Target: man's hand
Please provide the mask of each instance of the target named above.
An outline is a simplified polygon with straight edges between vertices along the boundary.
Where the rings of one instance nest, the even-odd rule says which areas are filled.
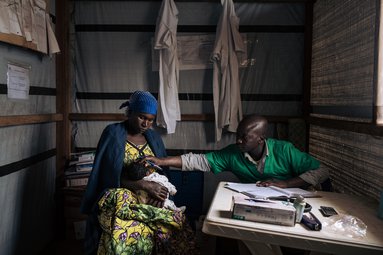
[[[152,162],[157,165],[161,165],[161,159],[153,156],[147,156],[140,161],[143,163],[148,165],[146,166],[150,166],[146,161],[148,160]]]
[[[161,166],[168,166],[172,167],[181,168],[182,166],[182,161],[181,156],[175,156],[159,158],[153,156],[149,156],[149,155],[145,157],[144,160],[148,160],[152,162],[156,165]]]
[[[260,181],[255,184],[258,186],[263,187],[274,186],[282,188],[287,188],[304,187],[308,185],[310,185],[304,181],[304,180],[298,177],[295,177],[290,179],[284,180],[280,180],[272,179],[264,181]]]
[[[287,181],[284,181],[280,180],[282,181],[272,180],[269,180],[265,181],[261,181],[256,183],[257,186],[263,187],[274,186],[282,188],[287,188],[288,186]]]

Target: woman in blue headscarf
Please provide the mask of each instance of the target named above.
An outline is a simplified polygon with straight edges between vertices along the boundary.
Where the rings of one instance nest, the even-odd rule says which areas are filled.
[[[161,208],[168,194],[167,189],[160,184],[143,180],[131,181],[120,177],[123,166],[149,155],[160,157],[166,157],[165,148],[161,137],[151,128],[157,114],[157,102],[153,95],[146,91],[135,91],[127,102],[121,105],[120,109],[126,107],[127,121],[108,125],[104,130],[98,143],[93,167],[84,196],[81,207],[81,211],[88,215],[85,243],[86,254],[93,254],[98,250],[98,254],[149,254],[153,251],[157,254],[186,254],[190,253],[190,239],[194,235],[185,222],[185,217],[182,213]],[[138,204],[137,198],[133,192],[139,190],[145,190],[151,198],[148,203],[144,205]]]

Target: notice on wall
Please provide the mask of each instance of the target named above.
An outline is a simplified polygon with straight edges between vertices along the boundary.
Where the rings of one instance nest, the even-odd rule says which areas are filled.
[[[201,35],[177,36],[177,50],[179,66],[180,70],[207,69],[213,69],[213,63],[211,60],[211,55],[214,47],[216,35],[214,34],[205,34]],[[154,50],[154,47],[152,47],[152,71],[159,71],[159,57],[158,50]],[[239,67],[246,67],[247,51],[239,56]],[[246,43],[246,34],[241,34],[245,41]]]
[[[215,41],[215,35],[196,35],[194,36],[182,36],[177,38],[178,45],[178,55],[181,69],[187,70],[198,69],[208,69],[213,67],[212,63],[210,60],[211,55]]]
[[[30,69],[25,67],[20,66],[11,64],[8,64],[7,78],[8,98],[13,99],[28,99],[29,94],[30,82]]]

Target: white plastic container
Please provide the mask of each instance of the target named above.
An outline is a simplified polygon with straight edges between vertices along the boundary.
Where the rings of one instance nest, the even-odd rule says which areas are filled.
[[[294,202],[294,206],[296,210],[296,221],[297,223],[301,222],[303,216],[305,205],[306,207],[306,201],[305,203],[304,197],[303,197],[299,195],[295,200]]]

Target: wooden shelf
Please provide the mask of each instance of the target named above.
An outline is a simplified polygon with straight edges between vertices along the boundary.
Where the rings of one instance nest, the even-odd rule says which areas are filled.
[[[63,115],[61,114],[41,114],[39,115],[22,115],[4,116],[0,116],[0,127],[11,126],[23,125],[49,122],[53,122],[62,121],[63,119]]]
[[[12,34],[10,34],[0,33],[0,41],[2,41],[11,44],[26,48],[36,51],[38,51],[37,49],[37,45],[31,42],[26,41],[24,37],[18,35]]]
[[[72,121],[122,121],[126,119],[126,116],[122,114],[110,113],[71,113],[68,118]],[[181,114],[181,121],[214,121],[214,114]],[[276,122],[286,122],[292,118],[303,118],[300,116],[265,116],[268,120],[268,121],[273,123]]]

